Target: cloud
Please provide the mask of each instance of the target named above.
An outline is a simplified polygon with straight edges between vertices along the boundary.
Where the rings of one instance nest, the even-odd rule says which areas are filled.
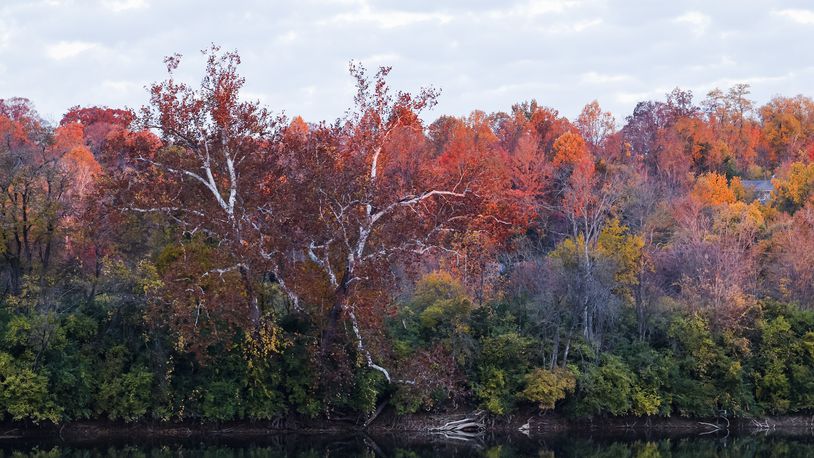
[[[98,48],[98,44],[94,43],[78,41],[62,41],[55,44],[48,46],[45,53],[53,60],[63,60],[75,57],[87,51]]]
[[[282,44],[287,44],[294,43],[300,35],[295,31],[291,30],[276,37],[275,42]]]
[[[582,32],[588,29],[602,24],[603,19],[599,18],[589,19],[575,22],[570,24],[556,24],[546,29],[550,32],[555,33],[577,33]]]
[[[360,62],[367,66],[386,66],[391,65],[401,60],[402,58],[399,54],[395,53],[381,53],[379,54],[374,54],[360,59]]]
[[[710,17],[707,15],[697,11],[690,11],[674,19],[674,21],[681,24],[685,24],[691,27],[695,35],[703,35],[712,22]]]
[[[0,50],[8,46],[11,39],[11,28],[7,25],[0,19]]]
[[[129,10],[145,8],[149,7],[147,0],[102,0],[101,4],[105,8],[116,13]]]
[[[104,80],[101,85],[105,89],[113,92],[120,93],[126,93],[134,91],[144,91],[144,84],[132,81],[124,80],[118,80],[114,81],[108,80]]]
[[[440,24],[446,24],[452,20],[452,16],[438,12],[417,12],[394,10],[375,10],[365,3],[358,10],[348,13],[341,13],[322,21],[323,24],[342,24],[369,23],[374,25],[379,28],[386,29],[399,28],[425,22],[430,22]]]
[[[576,0],[530,0],[524,3],[517,4],[507,10],[494,12],[493,15],[532,17],[554,13],[561,13],[568,9],[575,7],[583,3]]]
[[[665,88],[658,88],[653,90],[638,92],[619,92],[614,95],[615,100],[618,102],[629,105],[633,105],[641,101],[657,99],[661,98],[669,91]]]
[[[309,120],[336,119],[353,103],[353,84],[346,71],[346,62],[357,58],[370,67],[395,64],[391,82],[395,89],[413,89],[427,84],[444,89],[437,108],[427,116],[464,115],[477,108],[485,111],[506,110],[518,101],[534,98],[568,116],[576,116],[586,101],[598,99],[621,120],[642,99],[661,99],[672,87],[707,88],[710,83],[752,82],[755,103],[763,103],[776,94],[811,94],[811,62],[804,50],[787,44],[810,41],[814,19],[814,6],[795,0],[740,0],[736,9],[724,2],[689,0],[658,2],[619,0],[451,0],[302,0],[294,2],[195,0],[0,0],[0,61],[7,71],[0,72],[0,93],[31,97],[41,112],[58,120],[65,109],[73,105],[141,106],[149,97],[139,83],[164,78],[162,57],[178,51],[188,57],[177,76],[192,85],[199,82],[204,63],[198,52],[212,42],[241,52],[246,88],[276,111],[300,114]]]
[[[796,23],[809,25],[814,23],[814,11],[810,10],[802,9],[783,9],[781,10],[776,10],[772,11],[772,14],[783,17]]]
[[[783,75],[762,75],[748,76],[736,78],[730,77],[721,78],[716,80],[699,86],[701,88],[725,88],[733,86],[737,84],[745,83],[754,86],[760,85],[765,86],[769,86],[791,80],[797,76],[795,72],[791,72]]]
[[[629,75],[623,74],[603,74],[591,71],[581,75],[581,82],[589,84],[600,84],[621,83],[633,81],[635,79]]]
[[[241,99],[247,101],[252,101],[250,102],[258,101],[262,103],[269,103],[269,98],[268,94],[261,92],[255,92],[247,90],[243,90],[241,93]]]

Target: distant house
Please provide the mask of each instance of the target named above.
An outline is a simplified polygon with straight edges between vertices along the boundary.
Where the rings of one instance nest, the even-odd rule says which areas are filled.
[[[741,180],[744,188],[753,192],[757,200],[764,204],[769,201],[771,194],[774,189],[774,187],[771,180]]]

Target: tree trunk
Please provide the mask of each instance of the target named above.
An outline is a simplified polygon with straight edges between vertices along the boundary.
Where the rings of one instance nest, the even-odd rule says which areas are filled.
[[[249,268],[243,264],[239,269],[248,298],[249,315],[252,326],[255,331],[259,329],[261,315],[260,313],[259,302],[250,274]]]
[[[322,352],[324,352],[335,343],[340,320],[345,307],[345,302],[347,298],[349,289],[348,284],[349,274],[346,270],[343,274],[335,291],[333,303],[328,315],[328,320],[322,338]]]
[[[564,368],[567,364],[570,348],[572,337],[572,333],[569,332],[569,334],[565,348],[564,353],[562,365]]]

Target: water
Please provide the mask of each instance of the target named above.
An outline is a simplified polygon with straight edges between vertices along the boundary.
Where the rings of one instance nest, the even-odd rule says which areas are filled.
[[[495,458],[528,457],[543,458],[564,457],[643,458],[698,457],[814,457],[814,434],[804,432],[795,434],[773,432],[748,435],[688,436],[635,435],[605,436],[574,434],[532,439],[522,436],[488,436],[468,441],[432,436],[409,436],[404,434],[374,437],[361,435],[332,436],[328,435],[292,435],[237,439],[208,439],[204,441],[153,441],[148,439],[98,443],[78,442],[65,443],[55,439],[31,441],[0,441],[0,457],[158,457],[270,457],[303,458],[332,457],[383,457],[406,458],[435,457],[480,457]]]

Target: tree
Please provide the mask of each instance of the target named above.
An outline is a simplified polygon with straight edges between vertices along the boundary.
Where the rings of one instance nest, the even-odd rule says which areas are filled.
[[[567,395],[573,393],[576,386],[576,377],[567,369],[559,368],[551,371],[544,369],[537,369],[525,376],[526,386],[521,395],[527,400],[538,403],[540,410],[550,410],[554,408],[557,401],[564,399]]]
[[[78,216],[79,202],[90,192],[95,176],[99,170],[97,163],[84,147],[82,130],[73,125],[62,126],[53,131],[43,123],[27,100],[14,99],[7,101],[0,100],[0,134],[3,138],[0,148],[0,160],[2,167],[0,174],[0,238],[3,244],[2,254],[6,262],[8,287],[12,295],[21,294],[25,276],[43,286],[52,266],[57,247],[61,243],[60,232],[65,231],[69,218]]]
[[[380,372],[389,382],[392,377],[388,370],[375,362],[364,335],[366,329],[380,323],[383,302],[388,301],[383,287],[388,281],[387,271],[395,266],[408,264],[410,259],[436,252],[446,253],[455,237],[462,232],[505,224],[489,212],[487,203],[495,199],[496,185],[490,172],[492,159],[484,149],[458,147],[468,140],[453,131],[447,133],[449,140],[440,153],[428,146],[418,114],[434,105],[437,93],[434,89],[423,89],[416,95],[402,92],[392,93],[386,81],[391,68],[380,68],[371,79],[362,65],[350,64],[357,89],[355,107],[346,119],[335,125],[317,128],[287,143],[285,156],[296,172],[286,179],[288,194],[298,196],[292,218],[295,251],[303,254],[286,259],[292,272],[302,265],[318,273],[317,277],[302,278],[294,288],[306,295],[320,284],[316,295],[309,294],[312,303],[330,300],[324,322],[323,352],[330,352],[336,343],[338,325],[347,318],[356,343],[356,350],[368,367]]]
[[[129,110],[100,107],[77,107],[72,108],[65,114],[60,122],[61,126],[72,124],[82,126],[84,141],[92,156],[107,170],[120,169],[124,166],[124,150],[120,148],[109,148],[111,140],[124,131],[131,128],[135,119],[135,113]]]
[[[747,171],[749,167],[754,165],[757,157],[757,149],[761,139],[761,127],[752,116],[754,109],[754,102],[749,99],[750,89],[749,84],[736,84],[725,93],[721,90],[716,88],[709,92],[706,99],[702,103],[703,110],[709,127],[713,133],[714,147],[718,151],[730,161],[730,165],[740,171]]]
[[[591,153],[598,156],[602,151],[605,141],[614,133],[616,128],[614,119],[611,113],[602,111],[597,101],[594,100],[583,108],[575,124],[588,145]]]
[[[696,199],[703,204],[712,206],[731,203],[735,202],[736,198],[735,193],[730,187],[725,176],[713,172],[698,176],[691,192],[692,197]]]
[[[768,147],[766,154],[768,163],[772,165],[779,165],[785,162],[804,159],[807,155],[806,149],[810,144],[814,135],[814,100],[800,95],[795,97],[776,97],[759,109],[763,130],[763,135]]]
[[[772,292],[773,296],[781,300],[796,302],[804,309],[811,309],[814,304],[814,253],[814,203],[809,201],[789,219],[778,225],[768,242],[766,270],[767,270],[767,283],[763,287]]]
[[[773,203],[781,210],[793,214],[810,200],[814,189],[814,164],[808,164],[801,162],[794,162],[780,169],[777,177],[771,181],[775,189],[773,192]]]
[[[145,130],[140,132],[120,132],[111,142],[126,149],[128,164],[121,177],[122,211],[162,215],[179,227],[176,237],[177,248],[182,250],[187,239],[201,236],[216,245],[208,260],[202,264],[187,258],[187,251],[169,273],[183,277],[192,276],[191,282],[165,282],[166,298],[158,298],[158,302],[169,305],[169,313],[182,319],[188,331],[199,337],[207,334],[214,338],[219,323],[225,323],[233,331],[245,327],[257,337],[263,327],[257,285],[267,271],[275,272],[276,268],[263,248],[267,234],[275,234],[276,228],[259,226],[263,213],[272,211],[277,171],[274,151],[279,133],[279,120],[256,102],[242,101],[239,94],[245,80],[236,73],[241,58],[234,52],[222,52],[215,46],[203,52],[207,62],[204,77],[198,89],[175,80],[174,73],[180,62],[180,54],[165,59],[170,78],[150,87],[150,104],[141,109],[139,124]],[[228,285],[217,296],[220,303],[209,297],[202,285],[213,282]],[[220,316],[208,314],[209,307],[220,307]],[[229,310],[242,302],[243,310]],[[156,131],[161,137],[155,138],[150,131]],[[208,266],[204,271],[196,268],[203,265]],[[197,267],[185,273],[185,267]]]

